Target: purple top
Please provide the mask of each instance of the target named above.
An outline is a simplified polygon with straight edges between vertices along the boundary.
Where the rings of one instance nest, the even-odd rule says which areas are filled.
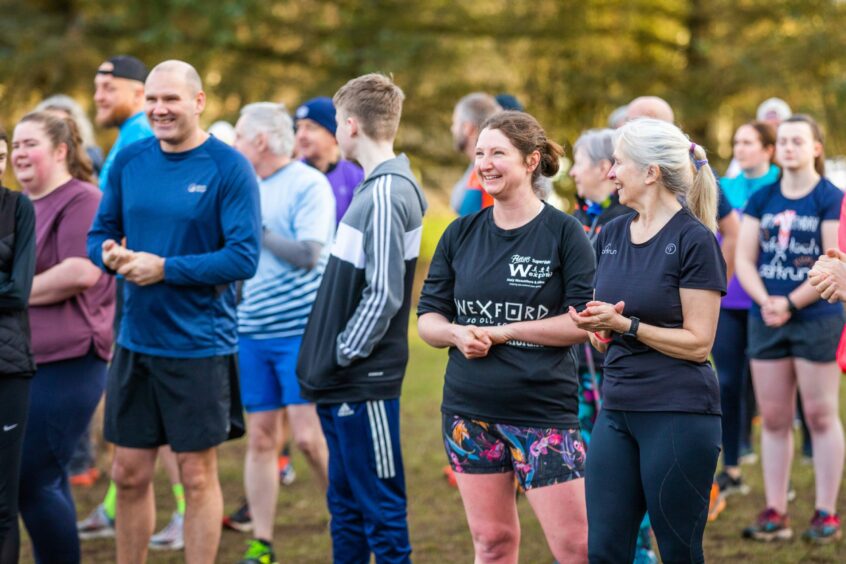
[[[325,174],[332,188],[336,202],[336,225],[339,223],[350,204],[355,189],[362,181],[364,177],[363,170],[356,163],[342,159],[335,164],[331,166]],[[303,161],[312,166],[308,160]]]
[[[85,356],[93,346],[97,355],[104,360],[109,360],[113,337],[112,328],[115,305],[114,279],[104,273],[96,284],[87,290],[61,302],[29,308],[33,351],[38,364]],[[91,184],[73,179],[49,194],[33,201],[36,219],[36,276],[71,257],[88,258],[86,247],[87,236],[101,199],[101,192]]]

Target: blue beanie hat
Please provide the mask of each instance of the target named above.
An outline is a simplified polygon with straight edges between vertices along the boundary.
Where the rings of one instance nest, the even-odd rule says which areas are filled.
[[[297,108],[295,115],[295,120],[305,119],[309,119],[314,121],[325,128],[334,136],[336,132],[336,112],[331,98],[325,97],[318,97],[307,101]]]

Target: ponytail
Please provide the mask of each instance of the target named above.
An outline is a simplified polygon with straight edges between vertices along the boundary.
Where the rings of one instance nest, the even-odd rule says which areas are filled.
[[[687,136],[676,126],[671,123],[651,118],[640,118],[628,122],[615,132],[615,147],[619,149],[642,168],[654,165],[659,168],[662,187],[683,201],[691,213],[712,231],[716,231],[717,186],[716,179],[708,163],[704,148],[691,142]]]
[[[80,132],[74,120],[69,117],[60,117],[48,111],[27,113],[18,123],[29,122],[40,123],[54,148],[62,144],[66,145],[66,166],[69,174],[75,179],[90,183],[94,181],[94,174],[92,162],[85,150]]]
[[[706,157],[705,148],[692,143],[690,152],[692,163],[693,182],[686,195],[687,205],[691,213],[712,231],[717,231],[717,184],[716,179]]]

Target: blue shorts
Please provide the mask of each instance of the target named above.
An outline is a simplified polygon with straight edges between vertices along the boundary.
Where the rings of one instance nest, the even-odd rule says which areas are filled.
[[[296,374],[296,367],[302,336],[265,339],[254,339],[242,336],[239,339],[239,360],[242,402],[247,413],[275,410],[290,405],[296,405],[309,403],[301,397],[299,385]]]

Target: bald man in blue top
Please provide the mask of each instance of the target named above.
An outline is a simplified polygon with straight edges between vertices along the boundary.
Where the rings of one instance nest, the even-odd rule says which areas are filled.
[[[217,471],[216,445],[244,434],[237,375],[237,326],[234,282],[254,276],[258,264],[260,229],[258,185],[247,159],[200,128],[198,119],[206,104],[197,70],[182,61],[165,61],[152,70],[145,84],[145,109],[155,136],[127,147],[116,156],[88,242],[89,258],[108,272],[123,275],[126,280],[124,315],[107,383],[104,435],[117,445],[112,475],[118,487],[117,562],[144,562],[154,521],[152,481],[157,446],[168,443],[177,456],[186,497],[185,548],[186,562],[214,562],[218,549],[223,506]],[[117,244],[125,236],[126,248]]]

